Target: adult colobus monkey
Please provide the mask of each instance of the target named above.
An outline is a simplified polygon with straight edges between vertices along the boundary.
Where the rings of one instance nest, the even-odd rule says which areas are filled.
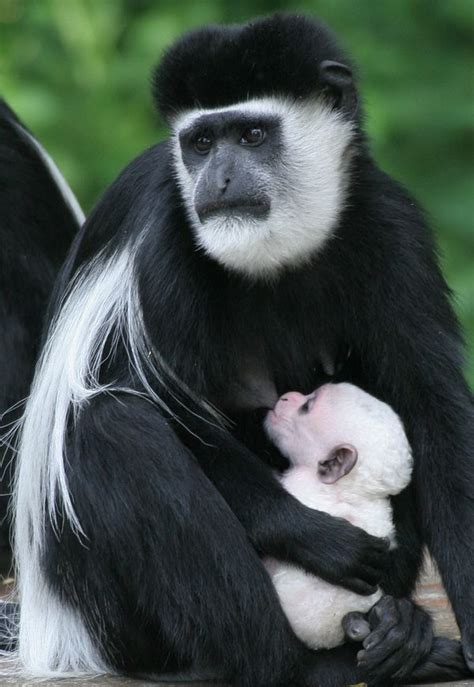
[[[427,677],[458,676],[468,669],[450,643],[431,644],[431,622],[426,613],[408,600],[420,568],[422,544],[426,542],[438,563],[462,632],[465,655],[474,666],[474,515],[473,414],[470,396],[462,376],[458,327],[421,212],[409,195],[375,166],[360,126],[357,92],[347,60],[326,28],[302,16],[276,16],[237,27],[208,27],[185,36],[169,50],[154,78],[158,106],[173,130],[169,140],[146,151],[123,172],[92,213],[70,255],[56,294],[55,315],[37,372],[22,433],[16,495],[16,549],[22,606],[19,633],[19,656],[25,672],[39,676],[107,671],[222,676],[241,687],[326,686],[360,681],[370,674],[383,683],[408,680],[425,664],[433,671]],[[414,484],[393,501],[399,547],[387,554],[387,544],[344,522],[305,507],[283,490],[267,464],[275,461],[256,415],[290,387],[309,392],[337,369],[337,379],[351,381],[392,405],[404,420],[415,457]],[[319,654],[306,649],[293,635],[259,555],[287,560],[331,582],[368,595],[377,583],[394,595],[379,601],[374,630],[366,641],[359,668],[352,644]],[[231,430],[222,425],[219,410],[236,423]]]
[[[7,431],[14,427],[31,382],[47,303],[53,287],[54,280],[70,246],[73,237],[84,218],[75,198],[49,156],[4,102],[0,100],[0,371],[0,435],[6,434],[6,443],[0,445],[0,457],[2,461],[0,487],[0,551],[2,555],[10,549],[6,516],[10,488],[11,434]]]

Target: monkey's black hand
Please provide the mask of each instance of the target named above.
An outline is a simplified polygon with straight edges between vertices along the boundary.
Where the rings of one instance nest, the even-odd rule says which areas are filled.
[[[396,599],[390,596],[384,596],[372,609],[368,616],[371,632],[363,642],[363,649],[358,654],[358,666],[366,671],[371,678],[382,683],[390,679],[402,681],[410,677],[416,664],[423,662],[430,652],[433,640],[432,619],[428,613],[408,599]]]
[[[307,565],[304,565],[306,550],[301,549],[303,567],[309,570],[311,563],[317,575],[329,582],[346,588],[359,594],[366,595],[374,594],[386,568],[388,557],[389,542],[372,536],[363,530],[353,526],[344,519],[330,518],[330,523],[318,550],[315,551],[313,538],[311,555],[306,558]]]
[[[361,595],[369,595],[375,592],[388,562],[388,541],[374,537],[344,520],[306,507],[295,501],[296,509],[288,509],[282,518],[281,514],[264,535],[258,538],[255,544],[259,552],[297,565],[335,585],[342,586]]]

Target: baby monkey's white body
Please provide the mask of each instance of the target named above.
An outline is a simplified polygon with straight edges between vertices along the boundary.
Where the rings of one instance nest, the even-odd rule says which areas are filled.
[[[369,596],[362,596],[331,584],[296,567],[269,558],[265,562],[277,591],[283,608],[297,636],[313,649],[331,648],[344,642],[342,620],[347,613],[354,611],[368,612],[381,596],[380,590]],[[320,482],[314,474],[314,468],[301,466],[289,469],[280,480],[287,490],[307,506],[344,519],[376,536],[394,538],[394,529],[390,501],[385,497],[361,497],[356,494],[337,494],[337,485],[327,485]]]
[[[390,407],[349,383],[323,386],[309,397],[294,393],[284,394],[267,418],[266,427],[268,434],[293,464],[280,478],[284,487],[306,506],[344,518],[375,536],[388,538],[395,547],[395,533],[389,496],[399,492],[408,485],[411,476],[412,460],[410,449],[401,421]],[[331,648],[344,643],[342,621],[345,615],[354,611],[367,612],[381,596],[380,590],[370,596],[362,596],[328,583],[293,566],[273,559],[266,559],[265,563],[278,593],[283,608],[296,634],[305,644],[314,649]]]

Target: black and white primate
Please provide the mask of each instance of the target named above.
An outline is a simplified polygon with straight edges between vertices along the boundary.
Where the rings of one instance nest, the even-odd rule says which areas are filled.
[[[286,490],[307,506],[344,519],[378,537],[388,538],[392,548],[397,545],[392,510],[389,497],[400,493],[410,482],[412,467],[412,454],[401,420],[389,406],[350,383],[325,384],[308,395],[287,391],[265,418],[265,432],[291,464],[279,478]],[[291,564],[267,558],[265,564],[270,573],[285,613],[298,637],[312,649],[333,648],[345,642],[344,621],[350,612],[368,613],[382,595],[381,589],[368,596],[359,595],[318,578]]]
[[[362,129],[356,87],[347,59],[327,30],[309,18],[279,15],[241,26],[204,28],[184,36],[166,54],[154,80],[158,106],[171,127],[170,139],[146,151],[126,168],[89,217],[67,261],[55,295],[55,315],[37,371],[22,432],[16,490],[16,550],[22,606],[19,629],[19,659],[25,672],[39,676],[109,671],[189,676],[216,674],[241,687],[330,686],[370,679],[369,684],[405,682],[434,649],[428,677],[460,677],[451,644],[433,644],[430,616],[408,599],[420,569],[424,542],[435,556],[461,629],[465,655],[474,667],[474,520],[473,405],[462,375],[460,334],[435,257],[432,237],[413,198],[374,164]],[[403,420],[414,455],[413,484],[392,500],[399,547],[388,553],[386,543],[340,519],[304,506],[280,485],[270,467],[286,465],[264,436],[261,414],[289,387],[309,392],[337,370],[336,381],[350,381],[390,404]],[[357,664],[358,647],[351,644],[320,652],[309,651],[293,634],[260,557],[289,561],[328,581],[366,595],[379,583],[388,594],[376,605],[372,630]],[[235,423],[223,427],[219,410]]]
[[[83,220],[83,215],[70,189],[47,153],[19,120],[4,101],[0,100],[0,418],[0,435],[6,435],[5,443],[0,445],[0,457],[2,461],[0,485],[0,554],[8,556],[9,542],[7,519],[8,496],[11,489],[10,470],[12,458],[10,432],[22,411],[22,401],[26,398],[33,374],[47,303],[52,291],[55,278],[71,245],[72,239]]]
[[[344,519],[378,537],[387,537],[392,548],[398,546],[389,496],[398,494],[409,484],[412,470],[412,454],[402,423],[391,407],[352,384],[324,384],[308,396],[297,392],[286,392],[264,419],[266,433],[291,463],[279,478],[285,489],[307,506]],[[322,580],[291,564],[267,558],[265,564],[275,586],[283,609],[295,633],[308,646],[314,649],[331,648],[341,645],[347,637],[359,642],[367,638],[376,622],[377,602],[382,596],[381,588],[369,596],[362,596]],[[450,656],[450,668],[467,673],[460,643],[436,637],[428,655],[413,668],[410,680],[416,682],[430,678],[440,652]],[[374,607],[374,613],[365,616]]]

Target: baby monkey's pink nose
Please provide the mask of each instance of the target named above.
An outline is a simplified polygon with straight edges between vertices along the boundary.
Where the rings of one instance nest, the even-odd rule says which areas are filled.
[[[305,401],[306,397],[302,394],[298,392],[287,392],[280,397],[273,410],[273,422],[278,418],[286,418],[294,416],[298,409]]]
[[[280,397],[279,403],[286,403],[292,407],[294,407],[302,405],[307,397],[299,392],[289,392]]]

